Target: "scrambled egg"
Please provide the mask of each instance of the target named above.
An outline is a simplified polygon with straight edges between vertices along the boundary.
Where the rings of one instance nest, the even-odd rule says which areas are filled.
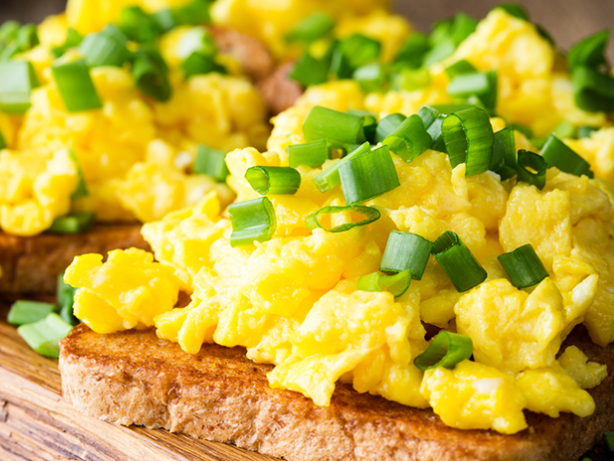
[[[220,192],[210,192],[195,205],[145,225],[142,233],[151,246],[158,264],[146,253],[133,250],[112,252],[104,264],[100,255],[79,256],[66,273],[65,282],[82,289],[77,294],[77,316],[100,333],[154,325],[159,337],[177,342],[186,353],[196,354],[204,343],[246,347],[248,358],[275,366],[268,376],[271,386],[299,391],[319,405],[329,405],[337,381],[351,383],[354,389],[420,408],[430,407],[450,426],[465,429],[492,429],[509,435],[527,428],[524,409],[557,417],[561,411],[587,417],[596,407],[587,389],[597,386],[609,373],[605,365],[590,361],[578,347],[560,348],[573,327],[584,323],[595,343],[604,346],[614,341],[614,280],[611,274],[614,263],[614,186],[609,182],[612,168],[611,128],[605,127],[588,138],[568,143],[594,164],[597,179],[574,176],[550,167],[544,189],[513,180],[503,181],[491,171],[466,178],[464,163],[452,168],[447,155],[429,149],[409,164],[392,154],[400,186],[364,204],[379,209],[382,218],[369,225],[339,233],[307,228],[304,218],[325,206],[345,206],[341,186],[320,194],[311,179],[340,160],[331,158],[318,168],[298,166],[303,181],[296,195],[270,195],[278,225],[271,240],[231,247],[232,222],[220,211],[224,205]],[[499,71],[499,98],[496,112],[509,122],[527,123],[538,135],[547,133],[563,119],[575,124],[606,125],[605,114],[587,114],[574,107],[568,76],[556,71],[554,50],[531,25],[495,9],[447,62],[468,58],[480,71],[495,68]],[[369,110],[381,117],[393,112],[415,113],[425,103],[450,101],[444,90],[449,80],[440,64],[432,69],[431,87],[417,91],[365,95],[355,82],[341,81],[310,88],[295,106],[274,119],[274,128],[264,153],[255,148],[237,149],[227,155],[228,183],[241,202],[259,197],[244,177],[250,166],[288,166],[287,146],[304,142],[302,124],[311,106],[321,105],[338,110]],[[402,296],[358,290],[358,278],[378,270],[389,234],[392,230],[414,233],[432,241],[448,230],[456,232],[487,272],[486,282],[459,294],[439,264],[431,258],[421,280],[414,280]],[[428,346],[424,323],[469,336],[473,343],[473,360],[465,360],[452,369],[440,367],[422,372],[413,362]],[[520,290],[512,285],[496,257],[530,242],[550,275],[533,288]],[[249,1],[218,1],[217,14],[229,14],[248,25],[255,10]],[[277,39],[284,30],[272,4],[264,31]],[[192,295],[187,307],[175,307],[179,290]],[[331,226],[348,222],[347,214],[330,217]],[[531,149],[530,141],[517,133],[517,147]],[[502,118],[490,121],[497,130],[506,126]],[[152,155],[162,165],[174,156]],[[297,18],[307,13],[297,7]]]
[[[84,33],[101,29],[126,2],[105,2],[102,6],[89,2],[70,1],[67,16],[53,16],[44,21],[39,28],[41,44],[18,58],[31,60],[42,85],[31,93],[31,106],[23,117],[0,115],[0,132],[13,153],[2,154],[0,174],[7,185],[0,188],[0,230],[18,235],[35,235],[48,229],[55,218],[73,211],[94,211],[98,221],[154,221],[173,211],[194,205],[211,190],[217,190],[223,206],[232,201],[233,195],[226,185],[218,183],[208,176],[191,174],[198,143],[224,151],[247,146],[264,146],[270,131],[265,103],[254,86],[243,76],[212,73],[185,79],[179,67],[181,42],[163,37],[160,44],[162,54],[169,59],[173,97],[164,103],[147,99],[140,93],[127,67],[97,67],[90,70],[91,78],[102,103],[102,109],[72,113],[67,111],[51,73],[52,58],[50,49],[63,43],[69,26],[76,27]],[[67,149],[73,153],[78,163],[70,162],[62,169],[65,185],[56,177],[53,189],[41,185],[50,182],[49,175],[60,176],[58,167],[45,171],[47,159],[65,156]],[[83,173],[88,195],[71,200],[77,176],[75,166]],[[147,1],[142,4],[149,12],[179,2]],[[169,32],[168,36],[179,36],[199,28],[187,27]],[[80,59],[78,49],[71,49],[61,60]]]

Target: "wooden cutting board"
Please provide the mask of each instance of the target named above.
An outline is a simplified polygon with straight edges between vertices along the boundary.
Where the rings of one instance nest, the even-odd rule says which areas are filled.
[[[273,458],[222,444],[203,441],[161,430],[152,430],[135,427],[126,428],[81,415],[61,398],[61,382],[57,360],[46,359],[30,349],[17,333],[15,328],[5,323],[7,308],[0,306],[0,461],[82,460],[93,461],[166,461],[170,460],[191,461],[273,461]]]

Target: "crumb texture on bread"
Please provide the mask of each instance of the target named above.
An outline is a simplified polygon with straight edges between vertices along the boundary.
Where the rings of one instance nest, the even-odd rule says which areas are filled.
[[[140,234],[141,224],[98,224],[86,232],[74,235],[41,234],[33,237],[21,237],[0,233],[0,266],[3,272],[0,282],[0,293],[5,294],[32,293],[42,294],[56,292],[57,276],[65,270],[77,255],[88,253],[105,253],[113,249],[135,247],[143,249],[150,249]]]
[[[227,348],[207,343],[196,356],[184,353],[177,344],[157,338],[153,330],[129,331],[107,335],[96,334],[81,324],[61,344],[60,367],[64,397],[83,413],[116,423],[166,429],[213,441],[223,442],[294,461],[373,461],[377,460],[464,461],[474,460],[573,461],[591,446],[604,430],[614,429],[614,379],[611,373],[601,385],[591,391],[598,408],[592,416],[583,418],[564,413],[557,419],[530,413],[526,416],[530,429],[511,436],[489,431],[464,431],[446,427],[432,411],[410,408],[369,394],[358,394],[348,386],[338,384],[330,407],[318,407],[299,393],[269,388],[266,376],[273,366],[249,362],[242,348]],[[583,328],[579,326],[566,342],[581,346],[591,360],[607,364],[609,370],[614,370],[614,345],[604,349],[591,343]]]

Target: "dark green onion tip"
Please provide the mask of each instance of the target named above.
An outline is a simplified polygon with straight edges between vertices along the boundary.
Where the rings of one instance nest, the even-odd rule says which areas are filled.
[[[433,247],[432,254],[448,276],[458,292],[463,292],[467,291],[483,282],[487,277],[487,273],[470,251],[462,242],[457,234],[450,231],[445,231],[436,241]]]
[[[468,336],[446,331],[440,331],[431,342],[425,352],[415,358],[414,363],[417,368],[424,371],[441,367],[452,369],[459,363],[470,358],[473,353],[473,344],[471,338]]]
[[[377,272],[360,277],[358,281],[358,289],[364,291],[374,292],[389,291],[395,298],[401,296],[406,292],[410,285],[412,277],[411,271],[408,269],[391,276],[383,275]]]

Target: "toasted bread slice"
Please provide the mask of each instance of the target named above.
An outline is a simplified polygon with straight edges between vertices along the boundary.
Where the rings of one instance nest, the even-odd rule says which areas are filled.
[[[0,294],[11,295],[20,293],[25,294],[46,294],[55,292],[58,275],[63,272],[77,255],[94,252],[105,254],[110,250],[134,247],[145,249],[150,249],[140,234],[141,225],[133,224],[97,224],[86,232],[74,235],[41,234],[33,237],[21,237],[0,233],[0,265],[3,274],[0,280]]]
[[[350,386],[338,384],[330,407],[319,407],[300,394],[292,391],[271,389],[265,376],[272,366],[252,362],[246,358],[244,349],[207,344],[194,356],[184,353],[177,344],[157,338],[153,330],[131,331],[107,335],[98,335],[81,324],[61,344],[60,367],[64,397],[83,413],[120,424],[163,428],[218,442],[234,443],[238,446],[294,461],[359,461],[374,460],[467,461],[471,460],[574,461],[600,437],[602,431],[614,428],[614,374],[610,374],[602,384],[591,391],[597,403],[596,413],[586,419],[563,413],[557,420],[543,415],[527,413],[529,429],[511,436],[489,431],[464,431],[447,427],[432,411],[412,408],[388,401],[380,397],[355,392]],[[577,345],[592,359],[607,364],[609,370],[614,370],[614,346],[604,349],[590,342],[583,327],[579,327],[567,341]]]

